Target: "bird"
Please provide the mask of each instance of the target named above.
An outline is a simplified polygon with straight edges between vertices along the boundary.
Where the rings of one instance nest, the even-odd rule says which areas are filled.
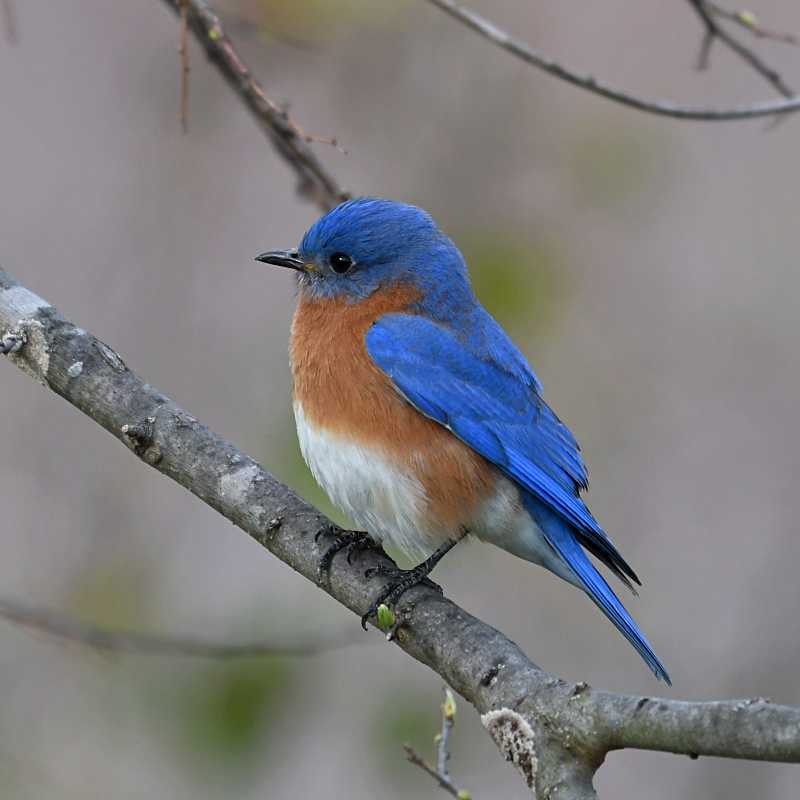
[[[670,676],[649,642],[587,554],[592,555],[632,592],[640,580],[579,496],[588,488],[588,475],[576,438],[543,399],[542,385],[519,349],[473,294],[463,254],[426,211],[406,203],[374,197],[357,197],[335,206],[310,226],[297,248],[264,252],[255,260],[296,271],[298,294],[289,343],[295,421],[300,450],[312,474],[334,504],[364,530],[340,535],[322,559],[327,568],[335,552],[347,546],[388,545],[422,562],[412,570],[371,570],[395,575],[361,620],[363,625],[382,603],[394,604],[408,588],[423,581],[440,559],[467,535],[545,568],[587,594],[640,655],[656,677],[671,685]]]

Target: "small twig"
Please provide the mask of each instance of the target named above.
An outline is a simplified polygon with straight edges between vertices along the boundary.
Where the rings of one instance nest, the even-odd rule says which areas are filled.
[[[285,109],[267,96],[225,31],[220,17],[205,0],[162,0],[179,15],[186,11],[187,27],[221,73],[254,115],[281,156],[292,167],[299,179],[298,191],[326,211],[349,197],[322,165],[309,146],[309,142],[322,142],[341,149],[336,139],[316,136],[306,132]]]
[[[488,40],[526,63],[577,87],[625,106],[645,112],[678,119],[700,121],[727,121],[747,119],[793,113],[800,110],[800,96],[793,96],[788,99],[754,103],[746,106],[727,108],[691,107],[671,102],[640,97],[602,82],[589,75],[584,75],[555,61],[524,42],[513,37],[509,33],[475,12],[451,0],[427,0],[432,4]]]
[[[445,698],[442,707],[442,726],[437,745],[437,772],[449,781],[448,761],[450,756],[448,746],[450,733],[454,725],[456,709],[456,705],[454,696],[452,692],[448,687],[444,687]]]
[[[450,777],[448,767],[449,755],[449,737],[455,722],[456,706],[455,698],[449,687],[444,687],[444,693],[445,697],[441,707],[442,711],[442,723],[441,730],[435,739],[437,746],[437,764],[435,768],[427,762],[408,744],[403,745],[407,760],[421,769],[437,781],[438,785],[452,796],[458,800],[470,800],[471,796],[467,790],[460,789],[455,785]]]
[[[696,61],[696,69],[700,71],[704,71],[708,69],[710,65],[710,56],[712,47],[716,34],[712,27],[706,26],[704,30]]]
[[[45,609],[25,605],[14,600],[0,598],[0,618],[23,627],[40,631],[57,638],[72,641],[91,648],[114,654],[166,655],[220,659],[256,657],[308,657],[347,647],[354,643],[367,641],[360,637],[356,639],[348,633],[330,636],[310,642],[302,643],[257,642],[234,644],[224,644],[191,638],[166,636],[113,630],[79,621],[69,616]]]
[[[716,8],[705,0],[687,0],[700,18],[704,26],[704,33],[698,60],[698,69],[704,69],[708,66],[710,53],[714,41],[718,39],[750,66],[785,97],[790,98],[795,96],[794,91],[786,84],[781,76],[776,70],[765,63],[758,55],[728,32],[725,28],[718,24],[714,16]]]
[[[800,39],[794,35],[784,32],[769,30],[762,27],[757,18],[752,12],[745,10],[732,11],[724,8],[713,2],[707,0],[706,5],[715,15],[739,25],[756,37],[793,45],[800,45]]]
[[[16,10],[13,0],[2,0],[1,6],[2,8],[3,26],[7,43],[12,46],[17,44],[19,40],[18,35],[18,30]]]
[[[188,48],[188,0],[179,0],[180,8],[180,28],[179,51],[181,67],[181,85],[180,108],[180,117],[182,129],[185,135],[188,131],[188,106],[189,84],[189,74],[190,70]]]

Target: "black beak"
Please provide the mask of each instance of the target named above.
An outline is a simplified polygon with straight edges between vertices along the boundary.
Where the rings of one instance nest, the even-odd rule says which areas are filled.
[[[297,250],[283,250],[269,251],[256,256],[255,260],[273,265],[284,267],[300,271],[305,270],[305,263],[300,258]]]

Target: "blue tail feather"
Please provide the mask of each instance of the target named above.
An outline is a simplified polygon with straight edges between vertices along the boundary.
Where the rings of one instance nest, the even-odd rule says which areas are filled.
[[[536,498],[526,492],[523,495],[523,502],[552,547],[570,567],[589,596],[637,651],[657,677],[671,685],[671,680],[664,666],[658,658],[646,638],[614,592],[589,559],[568,524]]]

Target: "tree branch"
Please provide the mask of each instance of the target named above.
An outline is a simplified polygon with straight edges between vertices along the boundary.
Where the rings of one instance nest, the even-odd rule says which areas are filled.
[[[179,44],[178,48],[181,70],[180,103],[180,110],[179,114],[182,130],[185,135],[188,131],[188,108],[189,86],[189,75],[190,71],[188,47],[188,7],[187,0],[179,0],[180,27]]]
[[[455,699],[449,687],[444,687],[444,700],[441,707],[442,721],[440,732],[435,739],[437,755],[436,766],[432,766],[423,758],[408,744],[404,744],[406,759],[412,764],[418,767],[435,780],[442,789],[458,800],[471,800],[471,795],[466,789],[459,789],[450,777],[448,763],[450,757],[449,746],[449,737],[455,723],[455,718],[457,709]]]
[[[765,63],[755,52],[737,39],[718,23],[714,16],[722,11],[705,0],[687,0],[698,15],[704,27],[704,33],[698,60],[698,69],[704,69],[708,66],[710,53],[714,41],[718,39],[745,62],[749,65],[782,95],[788,98],[793,97],[795,93],[784,81],[780,74],[774,69]]]
[[[189,29],[222,75],[248,108],[279,154],[289,165],[298,177],[298,192],[326,211],[346,199],[349,195],[323,166],[311,149],[310,142],[319,140],[337,146],[336,139],[321,139],[305,132],[286,111],[268,97],[225,32],[221,19],[204,0],[163,0],[179,17],[184,7]]]
[[[740,26],[756,37],[793,45],[800,43],[797,37],[792,34],[763,28],[756,17],[752,12],[743,10],[731,11],[722,7],[716,3],[706,0],[707,7],[716,15]]]
[[[440,595],[434,588],[422,585],[407,592],[398,611],[399,625],[393,640],[407,653],[435,671],[482,714],[482,721],[507,760],[512,761],[539,798],[559,787],[562,798],[593,798],[592,776],[609,750],[630,747],[688,754],[800,763],[800,708],[776,705],[762,699],[703,703],[618,695],[563,681],[539,669],[511,640]],[[320,559],[337,527],[231,444],[133,373],[113,349],[65,319],[55,308],[0,270],[0,340],[21,343],[8,351],[7,359],[98,423],[146,463],[185,487],[310,581],[315,582]],[[385,556],[366,550],[351,565],[346,557],[336,556],[323,590],[360,616],[387,578],[364,579],[364,568],[390,563]]]
[[[188,637],[165,636],[128,631],[120,631],[82,622],[69,616],[45,609],[29,606],[13,599],[0,598],[0,617],[10,623],[26,628],[39,631],[59,639],[71,641],[98,650],[114,654],[162,655],[216,659],[263,657],[309,657],[350,646],[357,641],[353,636],[329,633],[315,641],[303,642],[253,642],[237,644],[226,644]]]
[[[800,96],[792,96],[788,99],[754,103],[748,106],[728,108],[694,107],[677,104],[671,101],[649,99],[637,96],[600,81],[589,75],[582,74],[555,61],[521,40],[513,38],[509,33],[475,12],[451,0],[427,0],[432,4],[493,43],[525,62],[575,86],[625,106],[645,112],[678,119],[700,121],[730,121],[793,113],[800,110]],[[740,56],[745,57],[744,52],[738,51]],[[726,33],[728,40],[733,39]],[[698,0],[689,0],[694,4]]]
[[[17,18],[16,9],[14,4],[14,0],[0,0],[0,10],[2,13],[3,26],[7,43],[12,46],[18,44]]]

